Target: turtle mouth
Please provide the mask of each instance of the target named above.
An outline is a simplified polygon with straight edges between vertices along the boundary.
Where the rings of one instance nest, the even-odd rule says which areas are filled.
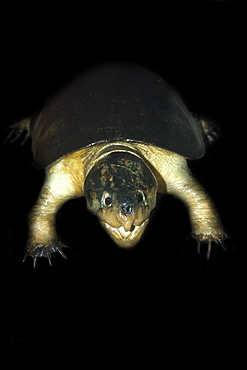
[[[113,227],[107,223],[105,222],[100,222],[103,227],[118,246],[125,248],[134,247],[139,241],[142,236],[145,229],[148,223],[149,219],[146,219],[143,223],[137,226],[133,225],[129,231],[126,231],[124,227],[123,226],[117,227]]]

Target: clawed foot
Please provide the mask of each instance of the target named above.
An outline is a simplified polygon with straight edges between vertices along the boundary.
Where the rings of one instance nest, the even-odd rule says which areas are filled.
[[[226,246],[225,248],[224,239],[228,236],[225,234],[221,236],[215,237],[211,235],[205,236],[207,235],[202,235],[194,234],[191,236],[197,240],[197,250],[199,255],[200,253],[202,244],[205,243],[207,244],[207,260],[209,260],[210,259],[212,243],[220,244],[224,251],[226,251]]]
[[[11,144],[18,140],[20,137],[21,139],[21,146],[22,144],[23,146],[30,136],[30,118],[25,118],[19,122],[12,125],[8,127],[8,134],[5,139],[4,142],[5,143],[10,142]]]
[[[68,259],[62,250],[62,248],[68,247],[59,241],[53,243],[49,245],[45,245],[41,244],[37,245],[27,245],[26,250],[26,252],[24,258],[22,262],[24,262],[28,256],[33,257],[33,266],[35,269],[37,261],[40,257],[44,257],[48,259],[50,265],[52,265],[51,258],[52,254],[58,252],[62,255],[63,258]]]

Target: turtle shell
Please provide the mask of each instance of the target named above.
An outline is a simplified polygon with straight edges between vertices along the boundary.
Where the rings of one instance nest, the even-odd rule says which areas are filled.
[[[156,74],[140,66],[125,64],[114,64],[101,66],[88,71],[70,84],[47,103],[39,115],[31,123],[32,151],[35,164],[39,167],[46,167],[61,157],[82,148],[99,142],[122,141],[131,141],[147,143],[172,151],[191,159],[196,159],[203,156],[205,150],[201,125],[195,121],[180,98],[168,84]]]

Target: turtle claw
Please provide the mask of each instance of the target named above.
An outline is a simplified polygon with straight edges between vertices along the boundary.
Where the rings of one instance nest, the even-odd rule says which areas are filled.
[[[49,245],[40,244],[38,245],[27,245],[25,255],[22,261],[24,263],[29,256],[33,258],[33,267],[36,268],[38,258],[44,257],[47,258],[50,265],[51,267],[52,265],[52,254],[58,252],[59,252],[64,259],[68,259],[67,258],[65,254],[62,250],[62,248],[66,248],[67,246],[59,241],[53,243]]]
[[[211,259],[210,258],[211,252],[211,240],[209,240],[208,243],[207,256],[207,260]],[[197,251],[199,255],[201,250],[201,245],[202,241],[201,240],[197,240]]]
[[[203,240],[198,238],[194,236],[196,238],[197,242],[197,250],[198,254],[200,254],[201,248],[201,244],[203,243],[207,243],[207,260],[210,260],[211,253],[212,247],[212,243],[220,244],[223,250],[226,252],[226,248],[223,240],[219,238],[213,238],[203,239]]]
[[[17,123],[15,123],[9,126],[7,130],[9,131],[4,140],[3,144],[5,144],[8,142],[10,142],[12,144],[16,142],[17,140],[21,138],[21,140],[20,144],[23,146],[26,142],[30,136],[30,118],[26,118]]]
[[[207,260],[211,259],[210,258],[211,252],[211,240],[209,240],[208,243],[207,256]]]
[[[224,251],[225,251],[226,253],[227,249],[223,240],[219,239],[218,242],[221,246]]]

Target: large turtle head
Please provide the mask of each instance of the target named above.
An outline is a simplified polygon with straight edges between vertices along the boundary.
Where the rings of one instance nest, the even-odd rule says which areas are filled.
[[[112,152],[97,162],[87,175],[84,186],[84,192],[87,202],[87,206],[90,211],[98,216],[101,224],[115,242],[117,244],[122,247],[131,247],[137,244],[141,237],[147,225],[152,210],[156,204],[157,183],[153,174],[144,161],[135,155],[127,152]]]

